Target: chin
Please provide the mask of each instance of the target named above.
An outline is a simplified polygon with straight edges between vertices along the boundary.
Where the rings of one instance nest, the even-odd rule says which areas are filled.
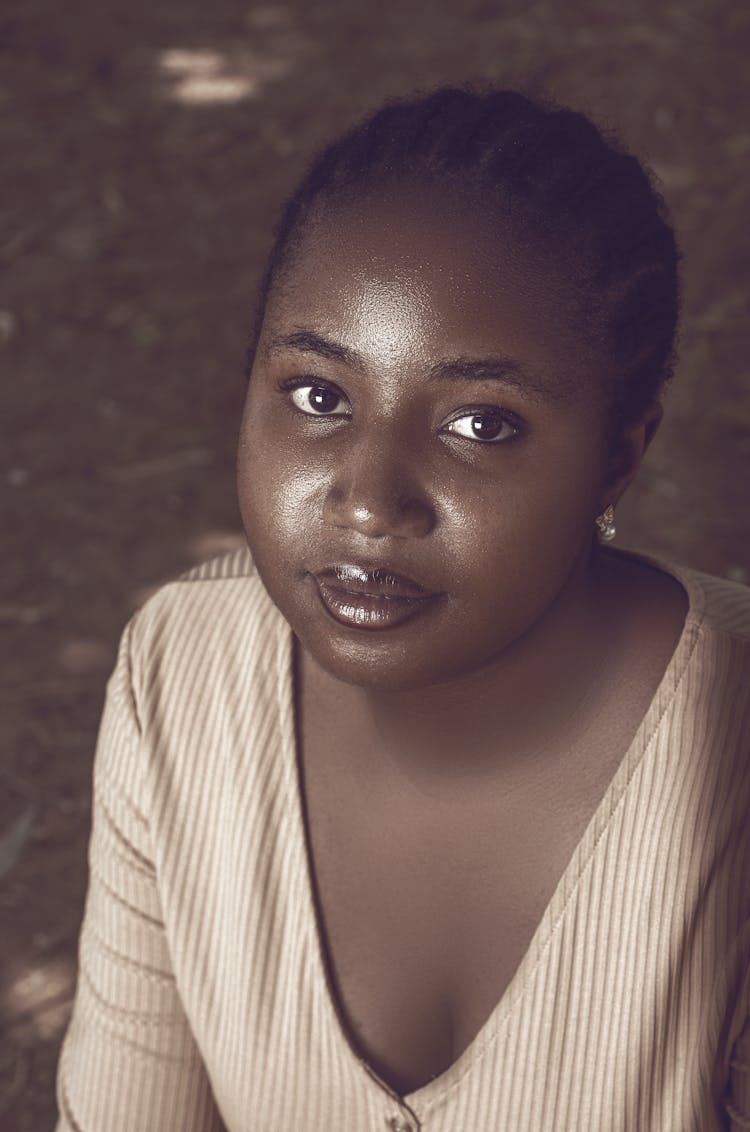
[[[411,632],[375,634],[363,632],[357,636],[332,632],[322,632],[319,624],[303,626],[296,634],[304,648],[324,670],[341,682],[375,692],[409,692],[459,681],[494,661],[498,648],[488,646],[487,655],[476,650],[476,641],[469,642],[472,651],[462,650],[459,642],[448,640],[438,641],[439,634],[427,632],[424,626],[413,626]]]
[[[318,664],[331,675],[342,682],[365,690],[389,692],[406,691],[429,686],[440,681],[439,675],[425,670],[423,666],[400,656],[358,655],[361,650],[343,651],[327,649],[323,650],[311,648],[305,645]]]

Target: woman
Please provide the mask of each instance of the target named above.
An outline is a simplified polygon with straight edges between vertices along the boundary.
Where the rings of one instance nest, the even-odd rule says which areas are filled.
[[[660,391],[670,373],[677,312],[677,250],[660,201],[641,166],[579,115],[507,92],[444,91],[382,110],[320,156],[285,210],[262,288],[239,451],[239,499],[250,550],[204,566],[157,594],[127,628],[110,688],[98,749],[90,889],[82,935],[80,987],[58,1074],[62,1129],[312,1130],[700,1130],[748,1127],[748,698],[750,602],[744,588],[610,549],[615,510],[661,420]]]

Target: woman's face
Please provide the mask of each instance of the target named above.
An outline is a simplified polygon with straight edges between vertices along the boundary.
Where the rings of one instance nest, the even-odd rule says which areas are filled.
[[[350,207],[314,224],[271,291],[249,383],[239,451],[239,500],[248,540],[263,582],[298,637],[323,667],[344,681],[375,688],[414,688],[460,679],[497,660],[586,575],[595,517],[606,501],[605,405],[596,378],[596,362],[578,340],[562,273],[545,257],[457,208],[429,209],[414,204]]]

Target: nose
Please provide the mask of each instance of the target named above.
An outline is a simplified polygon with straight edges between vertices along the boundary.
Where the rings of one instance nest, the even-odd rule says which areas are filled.
[[[388,442],[380,436],[377,443],[369,444],[354,439],[347,453],[341,453],[327,494],[325,506],[326,518],[333,526],[352,530],[367,538],[420,538],[428,535],[435,525],[435,509],[420,481],[417,453],[409,450],[403,442]]]

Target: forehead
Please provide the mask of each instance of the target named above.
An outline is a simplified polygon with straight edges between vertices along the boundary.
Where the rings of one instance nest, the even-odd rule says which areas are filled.
[[[524,364],[567,384],[594,363],[578,311],[580,301],[544,243],[512,223],[508,215],[468,208],[466,202],[427,194],[405,193],[399,198],[374,198],[330,209],[313,218],[299,237],[272,290],[264,323],[275,333],[293,326],[314,329],[382,362],[419,350],[427,357],[492,355],[518,356]]]

